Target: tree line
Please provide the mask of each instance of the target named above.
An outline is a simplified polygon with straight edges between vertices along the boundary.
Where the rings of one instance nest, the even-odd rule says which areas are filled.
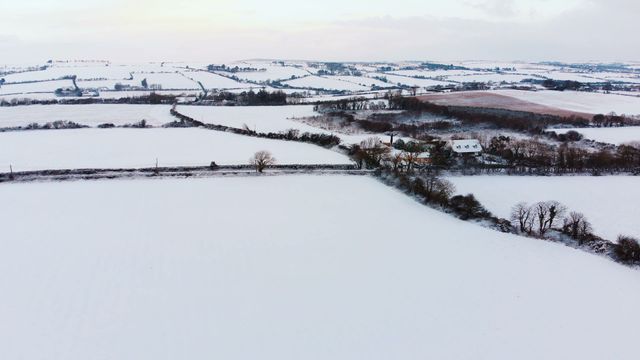
[[[247,106],[274,105],[287,105],[287,94],[282,91],[269,92],[263,89],[256,92],[252,90],[239,93],[226,92],[226,91],[214,93],[203,98],[200,100],[211,100],[220,103],[231,103],[235,105]]]
[[[640,245],[638,239],[624,235],[619,235],[615,243],[594,235],[592,225],[584,214],[574,211],[569,211],[566,206],[556,201],[544,201],[533,204],[529,204],[522,202],[515,205],[512,209],[510,219],[515,232],[522,235],[547,239],[563,241],[562,235],[574,241],[578,247],[606,255],[619,262],[630,264],[640,264]]]
[[[569,141],[556,146],[543,141],[532,139],[515,139],[505,136],[495,136],[485,146],[485,153],[497,156],[505,160],[508,167],[520,172],[526,172],[532,169],[545,173],[576,173],[589,172],[596,173],[608,171],[613,172],[634,172],[640,170],[640,146],[626,145],[612,146],[594,151],[590,151],[575,145]]]

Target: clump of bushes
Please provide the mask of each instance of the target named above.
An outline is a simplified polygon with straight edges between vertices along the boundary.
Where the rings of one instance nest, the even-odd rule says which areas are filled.
[[[451,198],[449,202],[449,206],[452,211],[456,214],[463,220],[476,219],[482,219],[490,217],[491,213],[477,200],[473,194],[466,195],[458,195]]]
[[[614,252],[618,260],[625,263],[636,263],[640,262],[640,245],[638,240],[632,237],[620,235],[617,240],[617,243],[614,249]]]

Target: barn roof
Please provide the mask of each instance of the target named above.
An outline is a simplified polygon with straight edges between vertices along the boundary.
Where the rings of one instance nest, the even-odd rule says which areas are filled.
[[[451,140],[451,146],[452,150],[457,153],[475,153],[482,152],[482,147],[478,139],[468,139],[466,140]]]

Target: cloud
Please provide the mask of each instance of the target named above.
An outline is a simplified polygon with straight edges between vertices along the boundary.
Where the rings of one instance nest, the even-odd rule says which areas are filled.
[[[513,0],[482,0],[480,1],[467,1],[466,3],[469,7],[480,10],[491,16],[507,17],[511,17],[516,15],[516,13]]]
[[[245,58],[277,58],[335,60],[456,60],[461,59],[582,61],[589,60],[640,60],[640,42],[633,31],[640,8],[640,2],[625,0],[568,0],[561,5],[552,0],[465,0],[487,16],[459,16],[456,12],[444,17],[439,13],[429,16],[418,12],[415,16],[398,15],[366,16],[338,20],[334,17],[254,22],[244,18],[230,25],[196,12],[171,15],[164,12],[141,18],[134,13],[92,13],[73,12],[73,21],[58,21],[57,25],[47,27],[47,31],[33,31],[31,36],[18,38],[14,35],[0,37],[1,61],[40,61],[51,58],[100,58],[118,61],[175,60],[200,61],[224,61]],[[526,11],[528,20],[520,19]],[[37,18],[44,22],[44,12]],[[260,16],[259,11],[250,17]],[[533,16],[530,9],[537,9]]]

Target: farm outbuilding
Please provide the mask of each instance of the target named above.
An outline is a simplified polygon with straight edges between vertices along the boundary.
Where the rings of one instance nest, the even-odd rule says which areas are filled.
[[[450,143],[451,149],[454,154],[461,155],[479,155],[482,153],[483,149],[478,139],[466,139],[464,140],[451,140]]]

